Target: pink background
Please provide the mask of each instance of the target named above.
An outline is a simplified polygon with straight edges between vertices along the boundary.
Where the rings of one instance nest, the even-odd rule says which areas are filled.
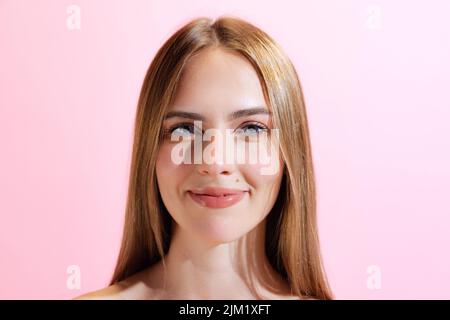
[[[237,15],[263,28],[281,44],[294,62],[302,80],[309,117],[318,187],[319,224],[325,264],[336,298],[343,299],[450,298],[450,206],[448,202],[450,186],[450,97],[450,1],[240,1],[80,1],[34,1],[0,0],[0,299],[67,299],[105,286],[112,273],[120,243],[130,162],[132,131],[137,99],[145,72],[156,51],[167,37],[191,18],[204,15],[214,18],[222,14]],[[67,8],[71,3],[81,7],[81,30],[71,30],[66,26]],[[66,287],[69,265],[78,265],[81,271],[81,289],[75,290]],[[381,288],[372,290],[367,284],[371,264],[379,267]],[[378,5],[376,14],[369,8]]]

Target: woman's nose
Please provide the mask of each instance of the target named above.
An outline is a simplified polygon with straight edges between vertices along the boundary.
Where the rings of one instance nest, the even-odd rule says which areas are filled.
[[[208,164],[204,162],[202,163],[197,165],[197,169],[200,174],[205,175],[231,175],[234,171],[234,165],[229,164],[221,162],[216,162],[209,164]]]
[[[214,137],[211,142],[207,142],[207,146],[203,148],[203,152],[201,162],[202,163],[196,164],[198,172],[203,175],[231,175],[236,169],[236,165],[232,159],[228,159],[226,152],[232,151],[227,149],[233,148],[225,145],[225,141],[223,141],[222,137]],[[222,141],[217,140],[222,138]]]

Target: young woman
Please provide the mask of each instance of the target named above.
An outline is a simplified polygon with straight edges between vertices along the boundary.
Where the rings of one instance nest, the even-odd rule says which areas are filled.
[[[307,117],[300,83],[294,67],[278,45],[263,31],[240,19],[223,16],[215,21],[205,18],[194,19],[171,36],[157,53],[146,74],[138,103],[128,197],[123,238],[116,268],[109,287],[77,298],[83,299],[333,299],[321,261],[316,219],[315,183]],[[247,152],[244,161],[224,161],[220,154],[222,136],[218,135],[211,139],[200,138],[209,130],[228,132],[235,143],[232,147],[235,156]],[[187,160],[196,142],[203,154],[212,146],[215,151],[208,153],[213,161],[180,161],[179,151],[185,152],[180,159]],[[269,156],[273,169],[264,172],[265,163],[248,161],[248,155],[254,155],[255,144]],[[180,143],[174,136],[183,138]]]

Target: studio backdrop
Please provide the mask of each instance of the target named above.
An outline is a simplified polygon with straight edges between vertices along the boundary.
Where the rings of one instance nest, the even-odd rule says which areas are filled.
[[[107,286],[114,270],[121,241],[128,184],[136,107],[143,79],[149,65],[162,43],[181,26],[196,17],[237,16],[268,32],[283,48],[294,64],[301,81],[308,117],[317,187],[317,211],[322,257],[330,285],[337,299],[450,299],[450,293],[450,140],[450,21],[450,1],[441,0],[421,1],[354,0],[336,1],[266,1],[156,0],[146,1],[66,0],[50,1],[0,0],[0,251],[0,299],[68,299]]]

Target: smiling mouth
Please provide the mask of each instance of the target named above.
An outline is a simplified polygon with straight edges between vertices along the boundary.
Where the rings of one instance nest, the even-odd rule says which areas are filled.
[[[229,207],[236,204],[242,200],[248,192],[247,190],[243,190],[222,188],[205,188],[203,189],[197,189],[189,190],[188,193],[191,199],[202,206],[210,208],[224,208]]]

